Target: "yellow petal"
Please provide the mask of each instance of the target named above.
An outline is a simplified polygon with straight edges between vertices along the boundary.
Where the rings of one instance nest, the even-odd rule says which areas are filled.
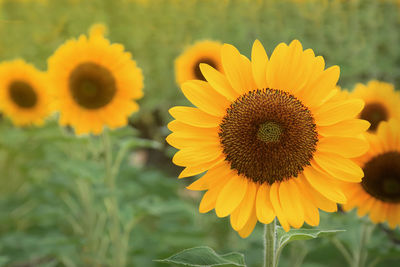
[[[243,228],[248,220],[252,213],[254,208],[255,198],[257,190],[257,186],[254,182],[249,182],[248,185],[246,193],[242,201],[238,207],[234,210],[230,217],[231,224],[233,229],[237,231],[238,231]]]
[[[275,214],[270,200],[270,186],[265,183],[259,187],[256,198],[256,214],[259,221],[265,224],[271,223],[274,218],[275,218]]]
[[[210,128],[205,128],[194,126],[189,125],[176,120],[173,120],[167,125],[168,129],[175,133],[179,133],[180,135],[197,136],[205,136],[203,135],[219,137],[218,136],[219,129],[218,127]]]
[[[320,193],[315,189],[313,187],[307,180],[304,175],[305,174],[300,174],[296,180],[300,190],[310,199],[312,203],[314,203],[316,207],[324,211],[329,212],[333,212],[337,211],[337,205],[335,201],[332,201],[325,197],[324,195]]]
[[[349,182],[360,182],[364,174],[360,166],[359,167],[356,163],[349,159],[344,158],[341,156],[331,153],[321,152],[317,151],[314,155],[314,159],[317,164],[320,167],[329,174],[333,176],[338,179]]]
[[[221,56],[223,68],[227,78],[233,88],[237,93],[242,94],[247,92],[256,88],[251,72],[251,64],[245,61],[243,57],[239,52],[234,46],[228,44],[224,44],[221,51]]]
[[[398,205],[389,205],[388,212],[388,223],[389,227],[393,229],[398,225],[400,224],[400,206]]]
[[[257,218],[255,214],[255,208],[253,208],[253,210],[252,214],[244,227],[238,231],[238,234],[243,238],[247,238],[253,231],[254,227],[255,227],[257,222]]]
[[[216,201],[220,192],[222,191],[223,186],[218,186],[209,190],[204,194],[199,206],[199,212],[201,213],[205,213],[215,208]]]
[[[362,133],[363,133],[370,127],[370,123],[368,121],[359,119],[351,119],[347,120],[341,121],[335,124],[327,126],[319,126],[317,127],[317,131],[320,135],[327,136],[348,136],[350,137],[357,136]]]
[[[207,171],[207,173],[187,187],[187,189],[199,191],[209,189],[213,187],[217,184],[226,182],[235,175],[235,171],[228,169],[230,168],[226,168],[224,163],[217,165],[211,169]]]
[[[386,219],[385,214],[385,204],[382,202],[378,200],[371,206],[369,216],[372,222],[376,223],[375,224],[383,222]]]
[[[215,69],[207,64],[201,63],[200,66],[202,73],[205,78],[214,89],[219,93],[224,96],[230,101],[232,102],[236,100],[239,96],[239,94],[234,90],[225,76]]]
[[[281,182],[279,188],[279,197],[282,209],[285,211],[285,216],[288,220],[289,224],[296,228],[300,228],[304,222],[304,212],[299,202],[301,199],[300,193],[299,193],[296,185],[289,178],[289,180]]]
[[[334,179],[333,179],[328,175],[324,173],[317,171],[314,167],[306,167],[303,172],[304,176],[314,189],[315,189],[327,198],[335,202],[340,203],[345,203],[347,199]]]
[[[310,79],[311,74],[315,72],[314,69],[316,68],[315,63],[317,62],[315,58],[315,55],[312,49],[308,49],[303,52],[299,54],[301,54],[297,64],[297,71],[296,69],[292,72],[294,72],[294,77],[292,77],[289,81],[288,87],[293,94],[297,95],[300,90],[304,89]]]
[[[230,103],[226,98],[215,91],[207,82],[194,80],[196,81],[189,81],[182,84],[181,87],[182,91],[189,101],[199,108],[201,110],[211,115],[219,117],[223,117],[226,112],[226,108],[229,107]]]
[[[208,162],[212,161],[218,158],[222,155],[222,151],[219,145],[206,145],[203,147],[189,147],[182,149],[175,154],[172,160],[175,165],[182,166],[189,166],[191,165],[196,166]]]
[[[210,115],[196,108],[190,107],[186,107],[179,106],[169,109],[169,111],[170,115],[180,122],[194,126],[208,128],[218,127],[221,121],[221,118]]]
[[[300,183],[301,185],[301,180],[298,178],[294,178],[293,181],[296,185],[300,193],[301,197],[299,200],[299,202],[302,207],[304,211],[304,216],[305,222],[312,226],[318,226],[319,222],[319,213],[318,209],[316,205],[313,201],[308,190],[304,190],[302,185],[301,187]]]
[[[284,43],[280,43],[274,50],[272,54],[269,62],[267,68],[266,78],[267,82],[269,88],[278,89],[282,88],[281,81],[282,81],[286,80],[281,77],[286,74],[281,72],[281,69],[283,62],[288,50],[288,46]]]
[[[214,160],[197,165],[193,166],[189,166],[184,169],[180,174],[178,178],[180,179],[183,178],[196,175],[204,172],[212,168],[220,163],[224,160],[225,160],[225,156],[221,155],[221,156],[217,158]]]
[[[376,201],[376,199],[372,197],[368,197],[363,203],[363,204],[358,207],[357,214],[360,218],[361,217],[367,214]]]
[[[229,180],[223,188],[219,195],[217,199],[215,210],[218,217],[225,217],[232,213],[236,209],[243,199],[247,190],[248,184],[248,180],[243,177],[235,175]]]
[[[293,40],[288,47],[287,52],[285,56],[282,60],[280,68],[280,72],[277,76],[280,80],[280,85],[279,89],[291,92],[295,88],[292,88],[294,79],[296,81],[299,74],[299,66],[304,65],[302,61],[303,49],[301,43],[297,40]]]
[[[278,219],[280,223],[280,224],[286,232],[290,230],[290,226],[285,215],[285,214],[282,209],[279,197],[279,183],[276,182],[272,184],[270,188],[270,200],[273,208]]]
[[[318,146],[318,150],[323,152],[334,153],[346,158],[354,158],[362,155],[366,153],[369,148],[369,144],[365,140],[360,138],[342,137],[325,137],[319,139]]]
[[[333,102],[326,103],[317,109],[314,113],[314,118],[318,126],[326,126],[330,125],[346,120],[355,118],[356,115],[360,113],[364,106],[364,102],[359,99],[347,99],[349,100]]]
[[[268,63],[268,57],[263,46],[258,39],[253,44],[251,56],[252,71],[255,83],[259,89],[266,88],[267,88],[266,77],[266,71]]]
[[[334,90],[340,74],[340,68],[337,66],[332,66],[324,71],[315,81],[307,86],[309,91],[308,95],[303,100],[304,104],[309,107],[315,107],[321,105],[324,99]]]
[[[172,146],[178,149],[184,149],[182,148],[192,147],[197,146],[195,147],[204,146],[205,144],[209,145],[213,145],[220,144],[220,140],[216,132],[211,135],[188,135],[184,133],[178,132],[175,133],[172,133],[166,137],[166,141]]]
[[[305,222],[311,226],[318,226],[320,220],[318,208],[311,202],[307,199],[303,198],[302,200],[301,198],[301,203],[302,203],[305,214]]]

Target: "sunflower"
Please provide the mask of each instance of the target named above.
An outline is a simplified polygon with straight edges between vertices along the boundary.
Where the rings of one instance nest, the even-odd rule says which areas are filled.
[[[180,84],[189,80],[201,80],[206,81],[200,69],[200,64],[204,63],[209,65],[222,72],[222,66],[220,57],[222,44],[218,42],[206,40],[204,41],[198,42],[192,46],[188,47],[175,61],[175,71],[177,83]]]
[[[355,86],[352,96],[363,99],[365,101],[365,105],[359,116],[359,118],[369,121],[371,125],[368,131],[372,133],[375,132],[378,126],[381,121],[387,121],[391,118],[395,118],[400,119],[400,93],[395,91],[392,84],[374,80],[365,85],[360,83]]]
[[[38,70],[32,65],[20,59],[12,61],[4,62],[0,64],[0,109],[5,115],[9,116],[14,124],[19,126],[26,125],[40,125],[44,123],[44,119],[51,114],[51,107],[50,109],[51,99],[47,86],[47,81],[44,73]]]
[[[172,132],[166,140],[179,150],[172,159],[176,165],[187,167],[180,173],[180,178],[196,175],[207,171],[204,175],[189,186],[189,190],[207,190],[200,203],[199,212],[204,213],[214,209],[218,217],[230,216],[231,226],[243,237],[247,237],[252,231],[257,221],[268,225],[276,216],[282,226],[287,232],[291,227],[300,228],[305,222],[313,226],[319,225],[319,209],[330,212],[336,211],[338,203],[345,203],[346,199],[339,182],[360,182],[363,175],[362,169],[351,159],[367,152],[368,143],[359,136],[370,126],[368,122],[355,118],[365,105],[361,99],[338,100],[333,97],[340,70],[335,66],[324,70],[325,64],[321,56],[316,57],[311,49],[303,50],[299,41],[295,40],[288,46],[284,42],[278,45],[269,59],[261,43],[256,40],[252,48],[251,61],[230,44],[224,44],[221,50],[221,58],[225,75],[206,64],[201,64],[200,68],[207,81],[188,81],[181,86],[184,94],[196,107],[172,107],[169,112],[176,119],[167,125]]]
[[[366,135],[370,144],[370,148],[367,153],[358,159],[363,169],[365,175],[361,183],[353,184],[345,184],[344,191],[349,201],[342,207],[347,211],[357,207],[357,214],[361,217],[368,213],[372,222],[379,223],[387,221],[390,227],[393,228],[400,224],[400,121],[391,118],[389,121],[380,123],[375,134]]]
[[[119,44],[111,44],[103,35],[105,28],[97,24],[90,32],[89,37],[82,35],[77,39],[70,40],[61,46],[48,61],[50,76],[60,112],[60,124],[73,126],[77,134],[91,133],[98,134],[102,132],[104,125],[112,129],[126,125],[129,116],[132,112],[137,111],[139,107],[133,100],[142,97],[143,77],[141,71],[131,57],[130,53],[124,51],[124,47]]]

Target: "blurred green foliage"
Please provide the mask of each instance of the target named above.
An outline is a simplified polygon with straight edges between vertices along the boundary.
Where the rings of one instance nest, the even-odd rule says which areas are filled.
[[[190,181],[176,181],[178,171],[170,162],[171,149],[167,149],[163,141],[168,131],[164,125],[170,120],[167,110],[172,106],[188,104],[174,81],[174,60],[186,46],[200,39],[213,39],[233,44],[243,53],[249,56],[253,40],[260,39],[269,54],[278,43],[299,39],[305,48],[311,48],[319,55],[323,55],[328,66],[338,64],[341,68],[340,85],[350,89],[358,82],[366,82],[371,79],[380,79],[400,86],[400,8],[391,1],[365,0],[333,1],[309,1],[169,0],[138,1],[130,0],[60,0],[22,1],[2,0],[0,8],[0,61],[21,57],[45,71],[47,58],[66,40],[87,32],[91,24],[101,22],[108,26],[110,41],[124,44],[143,71],[145,78],[145,96],[140,102],[141,110],[132,116],[132,123],[138,130],[128,127],[111,133],[111,146],[114,158],[126,142],[143,137],[163,143],[161,150],[140,149],[141,144],[129,152],[122,162],[114,191],[105,183],[104,148],[101,137],[75,137],[65,129],[59,128],[54,117],[44,128],[15,128],[4,118],[0,120],[0,266],[166,266],[151,260],[165,258],[185,248],[206,245],[221,254],[233,251],[244,252],[248,266],[259,266],[262,259],[262,228],[259,224],[249,239],[243,240],[231,229],[227,218],[219,219],[211,212],[205,215],[198,213],[197,208],[201,194],[183,189]],[[345,260],[329,239],[291,243],[281,257],[281,266],[295,266],[304,258],[304,266],[345,266]],[[381,227],[375,227],[369,247],[370,263],[378,257],[377,266],[399,266],[399,245],[392,241],[400,239],[398,231],[382,231]],[[360,222],[354,213],[321,214],[321,229],[347,229],[337,237],[348,248],[358,247]]]

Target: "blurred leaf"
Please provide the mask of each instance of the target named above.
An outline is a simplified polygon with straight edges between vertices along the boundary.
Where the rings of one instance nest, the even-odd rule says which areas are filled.
[[[208,247],[197,247],[184,250],[166,259],[162,260],[157,260],[155,261],[166,263],[170,263],[179,264],[187,266],[222,266],[226,267],[231,266],[245,266],[244,255],[240,253],[236,252],[232,252],[227,254],[222,255],[218,255],[214,250]]]
[[[344,232],[346,230],[331,230],[309,229],[302,229],[290,230],[289,232],[285,232],[282,227],[278,226],[277,229],[277,238],[278,236],[277,245],[277,257],[279,260],[279,256],[286,245],[293,241],[300,240],[306,240],[318,238],[323,237],[331,236],[341,232]]]

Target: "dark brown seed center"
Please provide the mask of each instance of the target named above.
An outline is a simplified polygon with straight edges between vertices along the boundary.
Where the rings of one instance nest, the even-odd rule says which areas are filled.
[[[281,181],[295,177],[302,171],[305,166],[309,165],[315,151],[318,137],[313,117],[308,108],[292,95],[284,91],[272,89],[264,89],[251,91],[243,95],[230,105],[220,127],[220,139],[226,159],[230,163],[231,168],[255,182],[261,184],[266,182],[272,184],[276,181]]]
[[[386,108],[380,103],[376,103],[374,102],[372,103],[366,104],[360,115],[360,118],[369,121],[371,124],[369,131],[376,131],[377,128],[380,122],[388,120],[388,112]]]
[[[97,109],[105,106],[111,102],[117,90],[115,78],[108,69],[95,63],[89,62],[78,65],[71,73],[69,79],[69,88],[74,99],[81,107],[88,109]]]
[[[9,94],[13,102],[19,106],[19,107],[28,109],[34,107],[36,104],[38,100],[37,94],[30,84],[27,83],[23,81],[22,81],[17,80],[12,82],[9,86]]]
[[[207,58],[202,58],[195,62],[194,66],[194,74],[196,78],[196,79],[205,81],[206,80],[202,73],[200,69],[200,64],[203,63],[207,64],[214,68],[217,68],[217,65],[214,60]]]
[[[366,192],[378,199],[387,202],[400,203],[400,152],[396,151],[393,152],[389,152],[376,156],[366,163],[363,169],[364,171],[364,177],[361,183]]]

